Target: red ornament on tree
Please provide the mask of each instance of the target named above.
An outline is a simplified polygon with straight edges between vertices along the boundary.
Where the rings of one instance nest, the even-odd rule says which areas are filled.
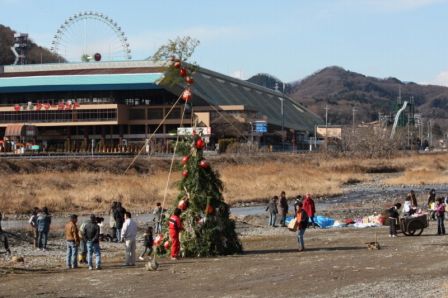
[[[200,138],[196,141],[196,145],[195,143],[197,149],[203,149],[205,145],[205,144],[202,138]]]
[[[189,156],[184,156],[181,161],[182,165],[185,165],[188,161],[189,160]]]
[[[181,66],[181,65],[180,61],[176,61],[174,64],[174,67],[179,69]]]
[[[179,72],[179,74],[181,77],[185,77],[187,74],[187,70],[185,68],[181,68]]]
[[[192,85],[194,81],[192,77],[188,76],[185,78],[186,83],[191,85],[191,83]]]
[[[200,167],[204,169],[208,168],[209,166],[208,162],[205,160],[201,160],[199,164]]]
[[[186,200],[180,200],[178,204],[178,208],[182,210],[183,211],[187,209],[188,207],[188,201]]]
[[[164,245],[164,247],[167,251],[170,247],[170,242],[169,241],[165,241],[163,247]]]
[[[188,178],[188,172],[189,171],[185,170],[182,172],[182,176],[186,178],[187,176]]]
[[[161,234],[157,235],[154,239],[154,243],[157,247],[158,246],[162,243],[163,239],[163,235]]]
[[[182,94],[182,99],[187,102],[191,100],[192,96],[192,94],[190,90],[189,89],[185,89]]]
[[[215,210],[213,206],[210,204],[208,204],[205,211],[207,215],[211,215],[214,214]]]

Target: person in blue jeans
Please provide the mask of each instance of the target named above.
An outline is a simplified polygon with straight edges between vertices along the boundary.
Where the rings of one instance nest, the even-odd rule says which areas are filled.
[[[276,227],[276,219],[278,212],[277,206],[278,196],[274,196],[270,201],[267,206],[265,210],[269,212],[269,226]]]
[[[99,227],[96,222],[96,217],[93,213],[89,220],[84,227],[83,235],[86,242],[87,250],[87,259],[89,270],[93,270],[93,254],[95,254],[96,267],[97,271],[101,269],[101,254],[99,241],[100,235]]]
[[[66,259],[66,263],[67,269],[73,269],[78,267],[77,256],[78,246],[80,241],[78,229],[76,224],[77,222],[77,215],[73,214],[70,218],[69,222],[65,226],[65,236],[67,247]]]
[[[38,240],[37,238],[38,244],[38,248],[42,250],[47,250],[47,244],[49,231],[51,223],[51,215],[50,215],[47,207],[43,207],[45,208],[42,208],[42,212],[39,213],[37,219],[37,224]]]
[[[307,213],[303,208],[303,203],[299,202],[297,206],[296,220],[298,229],[298,233],[297,235],[299,246],[299,251],[303,251],[305,249],[304,244],[304,235],[305,231],[308,226],[308,224],[309,218]]]

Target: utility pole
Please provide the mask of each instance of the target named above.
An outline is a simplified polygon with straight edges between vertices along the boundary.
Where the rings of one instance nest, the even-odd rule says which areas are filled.
[[[355,131],[355,114],[357,111],[357,110],[354,106],[352,109],[352,133],[356,132]]]
[[[282,140],[282,150],[284,153],[285,148],[284,143],[285,139],[284,130],[284,108],[283,101],[284,103],[284,98],[282,98],[284,97],[280,98],[281,102],[281,114],[282,120],[281,124]]]
[[[324,110],[325,108],[325,128],[326,126],[325,135],[325,142],[327,148],[327,140],[328,142],[327,138],[328,124],[328,112],[329,108],[327,104],[326,103]]]

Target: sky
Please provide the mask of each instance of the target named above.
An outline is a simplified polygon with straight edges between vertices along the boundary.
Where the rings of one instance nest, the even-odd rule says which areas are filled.
[[[427,84],[448,85],[448,0],[230,0],[208,0],[172,1],[134,0],[123,1],[113,0],[0,0],[0,23],[20,32],[26,32],[37,44],[50,48],[53,37],[59,27],[69,17],[81,11],[97,11],[112,18],[125,33],[131,48],[133,59],[144,59],[151,55],[162,45],[178,36],[191,36],[201,41],[192,59],[202,66],[226,74],[246,79],[258,73],[268,73],[288,82],[299,80],[327,66],[339,66],[351,71],[381,78],[395,77],[401,80]],[[74,24],[72,30],[62,37],[72,41],[65,46],[65,54],[81,44],[74,36],[89,36],[89,43],[101,42],[105,38],[115,41],[115,35],[109,28],[96,21]]]

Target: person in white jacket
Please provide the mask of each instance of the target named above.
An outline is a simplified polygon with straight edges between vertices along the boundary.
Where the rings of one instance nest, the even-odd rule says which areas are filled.
[[[124,216],[125,221],[122,228],[121,233],[121,238],[124,243],[125,241],[125,249],[126,247],[125,256],[125,266],[134,266],[136,259],[136,244],[137,228],[137,224],[131,218],[131,212],[125,212],[125,218]]]

